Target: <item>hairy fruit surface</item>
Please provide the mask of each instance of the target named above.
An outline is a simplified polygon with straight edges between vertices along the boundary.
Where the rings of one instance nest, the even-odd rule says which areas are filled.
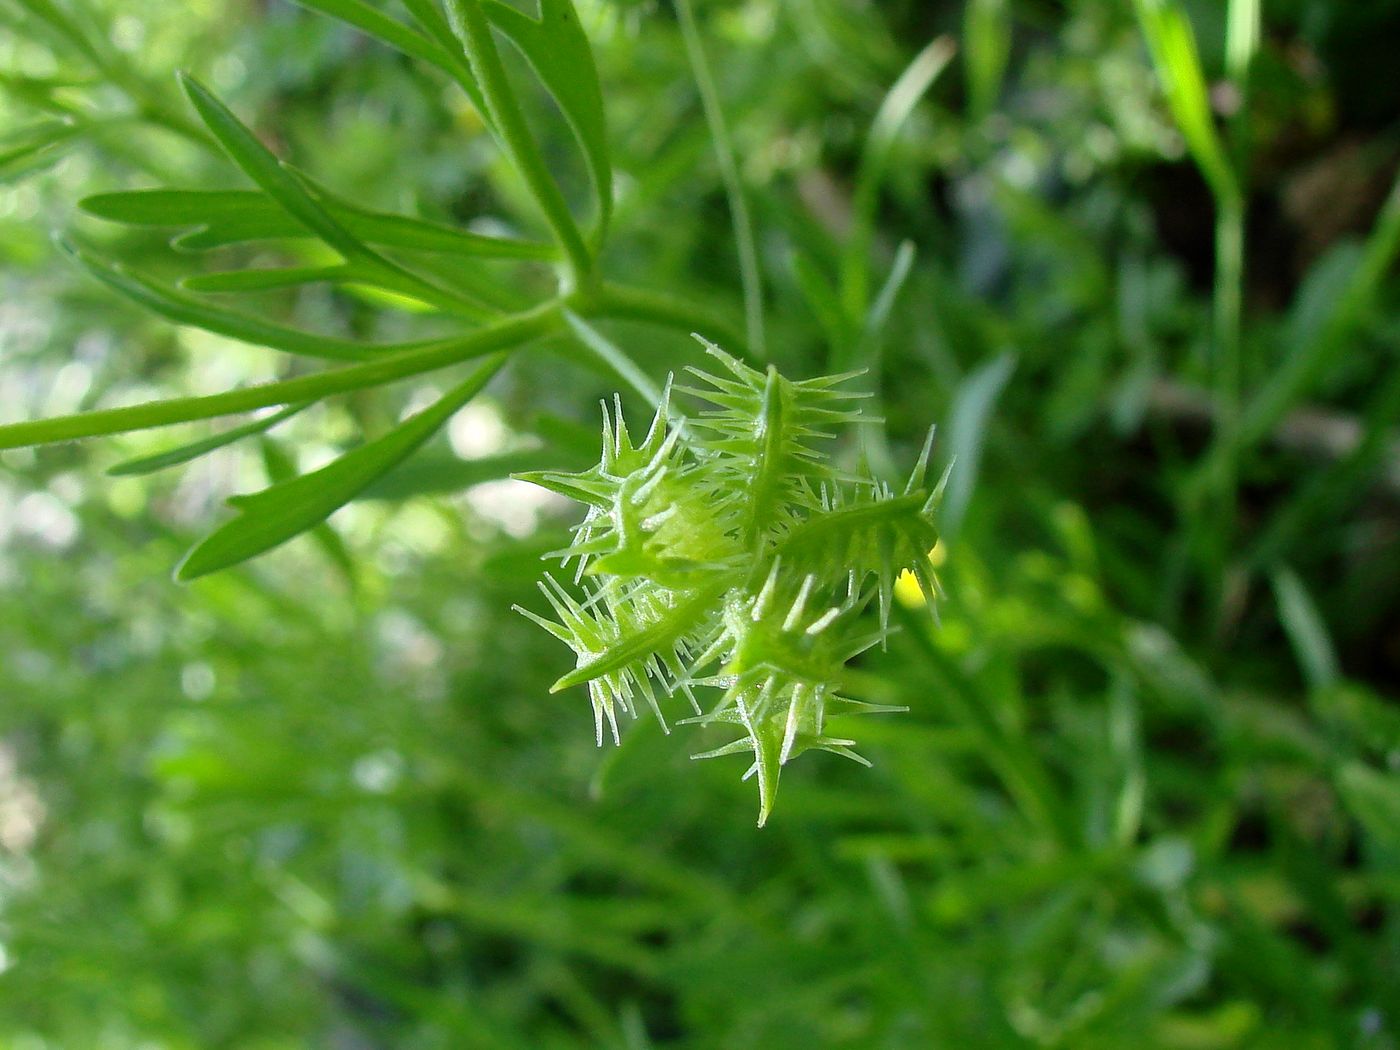
[[[771,812],[782,766],[802,752],[821,749],[868,765],[853,749],[855,742],[827,734],[827,715],[898,710],[842,696],[843,669],[852,658],[885,640],[895,582],[903,570],[912,573],[931,611],[939,592],[927,554],[938,540],[934,516],[943,485],[925,485],[933,433],[902,492],[868,475],[838,472],[822,447],[835,427],[861,421],[847,374],[797,382],[755,370],[707,343],[725,374],[692,371],[695,386],[668,385],[645,439],[634,443],[617,400],[612,417],[604,406],[603,453],[598,465],[581,473],[542,472],[519,476],[584,504],[588,509],[569,547],[555,554],[572,572],[577,593],[547,574],[541,586],[554,618],[519,610],[574,650],[577,667],[556,682],[553,691],[586,684],[592,701],[598,742],[619,738],[618,712],[634,715],[643,700],[666,728],[661,698],[683,694],[692,710],[682,723],[732,725],[740,736],[696,759],[746,753],[760,790],[760,827]],[[693,417],[673,410],[673,392],[708,405]]]

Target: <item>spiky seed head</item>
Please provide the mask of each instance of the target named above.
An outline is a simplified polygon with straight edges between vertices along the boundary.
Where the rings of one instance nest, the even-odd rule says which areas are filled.
[[[909,480],[898,493],[867,472],[839,473],[824,446],[831,427],[862,420],[850,403],[862,395],[846,386],[854,374],[791,382],[772,368],[759,372],[706,342],[722,374],[691,370],[696,385],[679,388],[669,379],[643,442],[634,445],[618,396],[604,406],[600,463],[580,473],[542,472],[520,476],[584,504],[588,510],[569,547],[556,556],[576,564],[582,599],[547,574],[541,588],[554,618],[520,610],[574,650],[577,667],[557,681],[555,690],[587,684],[598,738],[619,740],[618,713],[635,716],[642,700],[664,724],[662,702],[679,691],[695,714],[677,724],[734,726],[740,737],[694,758],[747,754],[760,794],[759,826],[769,818],[782,768],[799,754],[818,749],[868,765],[853,749],[855,742],[826,734],[827,709],[869,714],[894,710],[849,699],[838,693],[845,664],[889,635],[888,617],[895,579],[910,569],[931,605],[939,591],[926,555],[937,539],[934,517],[942,485],[926,486],[934,438],[931,430]],[[683,419],[671,407],[673,390],[703,402],[698,412]],[[870,605],[878,609],[878,626],[863,615]]]

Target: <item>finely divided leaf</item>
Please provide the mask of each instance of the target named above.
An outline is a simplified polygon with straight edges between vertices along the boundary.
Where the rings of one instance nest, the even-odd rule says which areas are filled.
[[[190,580],[251,559],[317,525],[422,446],[454,413],[479,393],[505,362],[505,354],[496,354],[479,367],[473,374],[429,408],[403,422],[384,435],[357,448],[317,471],[283,482],[255,494],[233,497],[229,501],[240,513],[196,546],[177,569],[177,579]]]
[[[125,461],[107,470],[108,476],[127,476],[148,474],[189,462],[247,437],[263,433],[307,408],[312,402],[303,402],[243,425],[195,442],[189,443],[155,454]]]
[[[186,290],[210,293],[242,293],[286,288],[315,283],[346,283],[355,279],[355,270],[348,265],[320,267],[257,268],[195,275],[182,280],[181,285]]]
[[[374,281],[393,291],[417,296],[428,302],[447,308],[453,303],[476,309],[480,304],[450,289],[439,287],[374,251],[336,219],[312,193],[310,180],[284,164],[225,106],[200,83],[187,75],[182,75],[182,82],[192,103],[209,130],[233,161],[290,215],[313,232],[348,261],[358,263],[374,276]]]
[[[352,341],[283,327],[257,318],[212,306],[190,297],[151,278],[103,261],[79,248],[65,244],[62,248],[100,280],[124,296],[177,323],[189,325],[237,340],[290,353],[333,360],[363,361],[377,355],[377,348]]]
[[[605,230],[611,218],[613,189],[604,106],[599,78],[587,36],[583,31],[571,0],[539,0],[540,19],[535,19],[498,0],[486,0],[482,7],[489,20],[516,45],[559,106],[584,153],[595,194],[598,234]]]
[[[488,355],[495,351],[512,348],[555,333],[559,324],[557,309],[543,308],[459,335],[427,342],[379,346],[384,353],[363,363],[201,396],[186,397],[14,423],[0,423],[0,450],[158,427],[285,405],[382,385]]]
[[[259,191],[211,191],[160,189],[103,194],[82,199],[80,206],[86,213],[114,222],[143,227],[190,228],[194,230],[175,241],[176,247],[193,250],[205,250],[248,241],[305,238],[314,234],[289,215],[270,198]],[[326,199],[323,191],[321,205],[354,236],[371,244],[409,251],[526,259],[548,259],[555,253],[551,246],[535,242],[487,236],[420,219],[360,209],[342,202]]]
[[[187,75],[182,77],[182,83],[200,117],[231,159],[280,206],[300,223],[348,259],[378,258],[369,248],[356,238],[313,198],[298,178],[286,169],[282,164],[232,112],[199,82]]]

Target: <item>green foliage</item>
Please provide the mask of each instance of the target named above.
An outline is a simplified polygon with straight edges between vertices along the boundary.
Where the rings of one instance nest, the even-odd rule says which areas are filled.
[[[240,515],[206,538],[187,555],[177,571],[177,578],[187,581],[239,563],[264,552],[319,524],[415,452],[459,409],[479,393],[505,362],[499,353],[433,404],[374,440],[347,453],[317,471],[275,484],[262,492],[230,499]]]
[[[1384,60],[1400,26],[1395,2],[755,0],[723,5],[644,0],[330,0],[154,4],[123,0],[0,0],[0,1045],[23,1047],[787,1048],[982,1047],[1394,1050],[1397,1031],[1397,656],[1396,152],[1400,89]],[[930,420],[941,422],[929,467],[948,482],[932,523],[924,474],[903,491]],[[583,691],[618,722],[618,744],[600,752],[579,718]],[[874,767],[783,754],[788,752],[855,739]],[[614,390],[662,417],[650,435],[619,428]],[[937,627],[904,564],[946,585]],[[548,551],[576,552],[543,599],[534,586]],[[266,550],[176,589],[170,566],[233,561]],[[781,771],[781,807],[755,832],[749,765],[766,809]],[[603,463],[589,406],[610,402]],[[688,338],[697,330],[735,355],[733,368]]]
[[[552,229],[567,263],[560,294],[534,306],[514,308],[505,286],[433,275],[384,255],[372,242],[400,252],[450,256],[458,265],[483,258],[538,259],[554,254],[532,242],[471,234],[404,216],[374,212],[339,200],[315,179],[281,160],[203,84],[182,72],[180,82],[212,142],[258,187],[258,193],[163,189],[101,195],[84,200],[84,209],[99,217],[138,226],[195,228],[171,243],[185,251],[207,251],[256,240],[308,237],[337,260],[333,263],[186,275],[182,291],[81,248],[67,250],[111,289],[170,320],[257,346],[329,360],[370,363],[368,370],[340,372],[190,401],[155,403],[140,408],[0,427],[0,447],[13,447],[213,417],[251,408],[314,402],[333,392],[362,389],[448,367],[490,351],[512,348],[560,331],[562,305],[585,315],[626,314],[637,293],[598,284],[593,259],[606,233],[614,197],[601,92],[587,39],[568,0],[545,0],[537,20],[501,3],[455,0],[447,5],[446,21],[427,4],[412,9],[428,38],[356,0],[349,3],[311,4],[403,52],[450,72],[491,127]],[[245,560],[321,522],[433,432],[406,424],[344,460],[332,485],[324,473],[292,488],[295,499],[248,497],[240,517],[220,528],[186,558],[178,574],[186,580]],[[366,290],[390,302],[439,315],[457,326],[460,336],[378,345],[285,327],[184,293],[246,294],[323,282]],[[493,40],[492,25],[517,45],[563,112],[586,158],[597,211],[592,246],[585,246],[554,177],[547,168]],[[171,463],[188,461],[262,429],[255,425],[187,444]],[[468,395],[443,401],[452,411],[422,415],[439,426],[482,388],[504,359],[458,387]],[[37,8],[65,39],[92,50],[62,12],[45,4]],[[697,314],[664,303],[650,307],[651,317],[687,325]],[[15,159],[48,149],[55,133],[52,122],[44,135],[30,135]]]

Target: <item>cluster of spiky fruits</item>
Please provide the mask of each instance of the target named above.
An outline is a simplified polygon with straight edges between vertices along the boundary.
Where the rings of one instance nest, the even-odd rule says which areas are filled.
[[[555,555],[574,570],[578,595],[547,574],[541,586],[555,619],[520,610],[574,650],[578,666],[555,683],[554,691],[586,683],[592,700],[598,742],[619,737],[618,712],[634,715],[642,698],[666,726],[658,693],[685,695],[694,713],[684,724],[732,724],[742,732],[737,740],[695,758],[750,753],[760,792],[760,827],[771,810],[782,766],[806,750],[824,750],[864,763],[849,740],[826,735],[828,713],[894,710],[840,695],[846,663],[887,637],[895,582],[902,571],[911,572],[931,609],[939,590],[927,556],[937,539],[933,516],[942,486],[925,486],[932,434],[903,492],[868,475],[840,473],[820,445],[833,436],[829,428],[861,420],[845,375],[790,382],[771,367],[762,373],[707,344],[728,375],[691,371],[699,386],[667,386],[646,438],[634,445],[617,399],[611,419],[604,404],[603,452],[599,464],[581,473],[540,472],[521,477],[588,506],[569,547]],[[709,405],[693,417],[673,411],[673,391]],[[874,602],[878,617],[863,615]]]

